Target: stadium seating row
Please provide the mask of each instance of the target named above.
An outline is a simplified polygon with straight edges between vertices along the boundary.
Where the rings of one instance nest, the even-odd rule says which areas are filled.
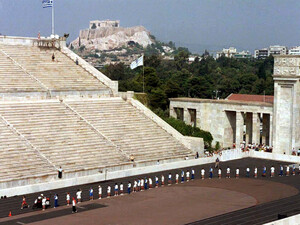
[[[120,98],[105,98],[107,99],[82,100],[61,102],[57,100],[31,101],[25,102],[4,102],[0,104],[0,115],[29,141],[34,146],[52,163],[57,167],[61,166],[65,171],[84,170],[124,164],[129,162],[129,155],[133,156],[136,161],[150,161],[182,156],[190,155],[193,153],[181,144],[174,138],[164,130],[138,110],[131,105]],[[27,161],[33,159],[40,167],[33,164],[36,170],[30,170],[31,175],[43,171],[39,169],[43,164],[40,159],[37,159],[36,153],[28,150],[21,139],[2,123],[1,141],[0,146],[8,146],[5,150],[0,152],[0,158],[5,159],[9,159],[4,157],[8,151],[17,156],[13,160],[9,160],[4,164],[0,163],[0,180],[6,177],[2,172],[16,170],[15,165],[21,163],[25,153],[35,155],[34,157],[26,157]],[[74,109],[87,121],[82,120],[72,109]],[[98,130],[95,131],[86,121],[90,123]],[[120,148],[128,157],[126,157],[117,149]],[[12,136],[6,135],[4,131],[12,133]],[[24,175],[21,169],[20,176]],[[17,146],[24,144],[23,148]],[[67,105],[71,105],[70,109]],[[17,142],[13,141],[16,138]]]

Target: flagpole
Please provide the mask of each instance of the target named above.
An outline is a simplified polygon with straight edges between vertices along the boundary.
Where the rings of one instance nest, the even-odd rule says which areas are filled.
[[[54,0],[52,2],[52,35],[54,36],[55,35],[54,26]]]

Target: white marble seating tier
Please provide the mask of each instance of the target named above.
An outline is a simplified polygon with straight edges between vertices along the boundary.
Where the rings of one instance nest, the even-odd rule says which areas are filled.
[[[112,144],[108,143],[106,139],[93,130],[87,123],[83,121],[75,114],[58,101],[31,101],[33,102],[13,103],[0,103],[0,114],[28,140],[44,154],[48,160],[58,167],[61,166],[66,171],[72,171],[76,170],[100,168],[108,166],[120,165],[124,163],[128,162]]]
[[[0,120],[0,181],[4,181],[8,180],[30,178],[36,176],[41,176],[56,173],[54,167],[47,163],[39,154],[34,150],[25,144],[27,143],[23,140],[15,133],[5,124]]]
[[[0,44],[0,48],[7,54],[11,57],[19,64],[29,73],[35,77],[41,82],[48,88],[53,91],[90,91],[109,90],[109,88],[102,83],[96,78],[80,66],[76,65],[71,59],[64,54],[58,50],[53,48],[45,48],[28,46],[20,45],[6,45]],[[52,56],[53,52],[55,55],[55,62],[52,62]],[[1,86],[1,80],[0,83]]]
[[[7,56],[0,51],[0,93],[11,92],[17,92],[15,91],[24,92],[34,92],[39,91],[37,92],[45,91],[39,84],[22,70],[19,66],[15,65],[11,59],[7,58]]]
[[[141,112],[130,104],[119,98],[106,98],[108,99],[89,100],[73,101],[68,99],[67,103],[105,135],[124,151],[128,155],[133,155],[136,161],[154,160],[182,156],[182,157],[193,154],[190,150],[185,147],[173,137],[154,122],[148,118]]]

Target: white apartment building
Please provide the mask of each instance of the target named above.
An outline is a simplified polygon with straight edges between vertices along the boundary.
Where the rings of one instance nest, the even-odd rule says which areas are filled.
[[[272,46],[267,47],[269,48],[258,49],[254,51],[254,58],[261,59],[267,58],[268,56],[273,55],[284,55],[288,54],[288,50],[286,46],[274,45]]]
[[[223,48],[223,50],[216,53],[216,59],[217,59],[223,55],[226,57],[232,58],[237,52],[237,49],[233,47],[231,47],[227,49]]]
[[[300,46],[295,46],[297,47],[291,47],[293,48],[289,49],[288,54],[291,55],[300,55]]]

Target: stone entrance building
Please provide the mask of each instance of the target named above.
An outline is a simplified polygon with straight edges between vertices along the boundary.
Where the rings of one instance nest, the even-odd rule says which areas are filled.
[[[170,116],[180,119],[191,125],[199,127],[210,132],[213,136],[214,142],[219,141],[222,147],[232,147],[233,143],[240,144],[243,140],[247,143],[258,143],[273,146],[273,152],[283,154],[291,154],[294,148],[296,151],[300,146],[300,70],[300,56],[281,55],[283,56],[275,56],[274,63],[274,101],[272,96],[243,95],[233,94],[224,100],[218,100],[187,98],[174,98],[170,99]]]
[[[204,130],[211,132],[215,144],[217,140],[224,147],[232,147],[233,143],[240,143],[244,141],[247,143],[264,143],[268,145],[272,145],[272,129],[273,107],[273,103],[257,101],[251,101],[253,98],[249,95],[230,95],[227,99],[223,100],[198,99],[194,98],[176,98],[170,99],[170,116],[183,120],[190,125],[199,127]],[[240,100],[230,100],[230,96],[238,99]],[[249,100],[244,100],[247,96]]]

